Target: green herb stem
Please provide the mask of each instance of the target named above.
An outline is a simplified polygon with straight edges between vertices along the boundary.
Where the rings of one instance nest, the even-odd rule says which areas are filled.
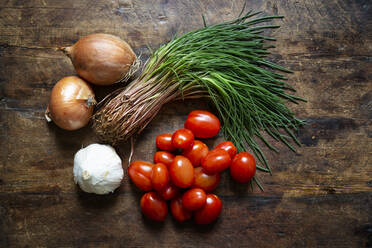
[[[226,140],[230,140],[235,144],[239,151],[246,151],[248,145],[260,164],[256,167],[262,171],[272,173],[271,169],[265,156],[257,141],[260,140],[273,151],[279,151],[264,134],[283,143],[290,149],[296,151],[290,141],[300,144],[294,133],[304,122],[296,118],[286,105],[287,101],[298,103],[305,100],[286,91],[296,91],[281,73],[290,73],[291,71],[266,59],[269,54],[268,49],[274,47],[269,43],[276,40],[268,36],[266,31],[279,28],[279,25],[258,25],[283,17],[279,16],[269,16],[252,19],[260,13],[249,13],[230,22],[215,25],[207,26],[203,16],[204,27],[175,38],[155,51],[147,62],[141,76],[119,94],[111,97],[97,112],[94,117],[94,126],[98,133],[106,139],[116,140],[125,139],[144,128],[159,110],[162,104],[175,99],[183,99],[201,97],[208,97],[215,105],[222,123],[222,132]],[[133,102],[140,103],[138,107],[130,107]],[[111,115],[116,115],[113,119],[107,117]],[[255,178],[258,187],[262,187]],[[147,94],[149,97],[140,97]],[[125,101],[122,96],[127,96]]]

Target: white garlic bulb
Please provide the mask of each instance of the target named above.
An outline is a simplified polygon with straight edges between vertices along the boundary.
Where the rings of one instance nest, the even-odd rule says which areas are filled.
[[[103,194],[107,194],[113,191],[120,186],[124,174],[120,157],[118,156],[113,147],[108,145],[96,144],[92,144],[80,150],[75,154],[74,161],[74,166],[73,171],[75,183],[79,184],[80,188],[84,191],[90,193]]]

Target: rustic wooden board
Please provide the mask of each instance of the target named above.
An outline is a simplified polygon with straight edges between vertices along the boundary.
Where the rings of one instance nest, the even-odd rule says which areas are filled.
[[[62,77],[75,74],[69,59],[54,49],[60,46],[71,45],[80,37],[95,32],[103,32],[115,34],[128,41],[144,59],[149,55],[147,44],[155,49],[175,35],[202,27],[202,13],[209,24],[231,19],[241,11],[244,1],[205,1],[95,0],[73,1],[44,0],[16,1],[0,1],[0,247],[7,247],[218,247],[372,247],[372,17],[372,2],[367,0],[350,1],[334,0],[297,0],[247,1],[247,9],[260,10],[269,15],[276,14],[284,15],[286,19],[274,21],[283,27],[271,33],[278,39],[271,59],[296,71],[288,78],[298,90],[298,95],[308,98],[307,103],[292,107],[295,113],[310,123],[298,133],[303,145],[296,154],[279,145],[280,153],[274,154],[265,149],[274,172],[273,176],[258,174],[266,189],[263,193],[256,189],[251,193],[247,187],[233,183],[227,174],[223,175],[222,181],[215,193],[222,197],[224,206],[221,218],[213,225],[201,228],[191,223],[178,224],[170,217],[162,224],[153,223],[143,218],[138,207],[141,194],[125,179],[122,186],[113,195],[97,196],[83,193],[74,184],[72,178],[72,160],[75,152],[82,146],[97,141],[89,127],[73,132],[67,132],[45,122],[43,115],[53,85]],[[196,108],[211,109],[206,101],[189,101],[166,106],[136,142],[135,159],[151,160],[155,150],[154,137],[163,132],[170,132],[182,126],[188,112]],[[116,148],[125,162],[128,157],[129,145],[123,144]],[[106,89],[94,87],[100,98],[113,88]],[[210,146],[220,142],[221,138],[207,142]]]

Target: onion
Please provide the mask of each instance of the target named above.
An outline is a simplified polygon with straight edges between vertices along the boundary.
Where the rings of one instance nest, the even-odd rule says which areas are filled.
[[[128,79],[136,70],[139,65],[138,65],[135,54],[129,45],[118,37],[111,35],[98,33],[100,34],[93,34],[83,37],[72,46],[60,48],[67,56],[69,56],[74,66],[77,73],[83,78],[93,84],[100,85],[111,85],[124,79]]]
[[[58,126],[63,129],[70,130],[76,130],[86,125],[89,121],[92,115],[95,102],[95,96],[93,91],[87,82],[76,76],[63,77],[60,81],[59,80],[52,90],[49,104],[45,113],[45,116],[48,122],[53,121]]]

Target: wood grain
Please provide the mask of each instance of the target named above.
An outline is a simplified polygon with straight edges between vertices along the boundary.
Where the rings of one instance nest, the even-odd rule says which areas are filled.
[[[0,3],[0,247],[266,247],[372,247],[372,8],[371,2],[367,0],[350,1],[334,0],[310,1],[296,0],[247,1],[247,9],[259,10],[268,15],[284,15],[286,19],[274,21],[282,28],[270,33],[278,39],[270,59],[293,70],[293,74],[288,75],[299,96],[307,98],[307,103],[290,106],[297,115],[307,120],[309,124],[297,133],[303,145],[295,154],[278,144],[281,153],[275,154],[264,148],[275,175],[258,174],[265,187],[265,193],[255,189],[252,193],[246,186],[233,183],[227,173],[223,174],[221,182],[215,193],[222,198],[224,206],[221,216],[214,225],[203,227],[195,226],[192,222],[181,224],[174,222],[170,216],[161,224],[151,222],[143,218],[138,207],[141,193],[125,178],[122,186],[112,195],[98,196],[82,193],[72,181],[72,162],[75,152],[81,147],[97,141],[89,127],[73,132],[67,132],[45,122],[43,115],[53,85],[62,77],[76,74],[69,59],[55,49],[61,46],[71,45],[84,35],[96,32],[115,34],[126,40],[144,60],[149,56],[147,45],[155,49],[176,35],[202,27],[202,13],[210,25],[231,19],[239,14],[244,1],[211,1],[89,0],[79,1],[35,0],[25,1],[7,0]],[[158,134],[172,131],[182,126],[188,112],[196,108],[213,110],[207,101],[198,100],[168,104],[136,141],[135,159],[151,160],[155,150],[154,139]],[[128,160],[129,144],[121,144],[117,149],[124,162]],[[114,88],[94,87],[99,99]],[[221,141],[220,137],[207,142],[210,147]]]

